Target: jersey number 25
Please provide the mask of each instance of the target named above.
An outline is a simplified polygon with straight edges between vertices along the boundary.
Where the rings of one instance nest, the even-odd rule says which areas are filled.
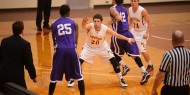
[[[57,26],[58,30],[58,34],[59,36],[67,34],[71,34],[72,32],[71,24],[69,23],[67,24],[60,24]]]

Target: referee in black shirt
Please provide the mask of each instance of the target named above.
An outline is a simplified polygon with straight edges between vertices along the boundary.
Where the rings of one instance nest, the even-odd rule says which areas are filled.
[[[161,65],[160,66],[159,71],[154,82],[151,95],[158,95],[157,90],[163,79],[164,82],[164,85],[161,90],[161,95],[189,95],[189,91],[190,75],[190,50],[184,47],[183,44],[184,40],[184,36],[182,32],[178,30],[176,31],[174,31],[172,35],[172,42],[174,49],[168,51],[164,54]]]

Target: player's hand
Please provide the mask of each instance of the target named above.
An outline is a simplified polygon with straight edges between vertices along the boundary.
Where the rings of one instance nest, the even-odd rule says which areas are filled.
[[[156,90],[152,90],[151,95],[158,95],[157,91]]]
[[[82,21],[82,23],[86,23],[87,25],[88,20],[87,16],[86,18],[85,16]]]
[[[143,36],[143,39],[148,39],[149,38],[149,34],[147,33],[146,32]]]
[[[133,38],[128,38],[128,42],[131,44],[133,43],[131,42],[135,42],[135,39]]]

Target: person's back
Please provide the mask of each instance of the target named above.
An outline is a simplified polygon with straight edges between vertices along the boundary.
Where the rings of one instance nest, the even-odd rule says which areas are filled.
[[[126,31],[127,30],[129,30],[128,23],[128,15],[127,11],[124,6],[121,5],[123,4],[117,4],[113,6],[113,7],[117,8],[116,9],[119,13],[121,17],[122,17],[120,21],[113,23],[112,22],[112,26],[113,30],[120,34]],[[114,19],[111,13],[110,15],[112,19]]]
[[[186,48],[183,46],[178,46],[173,49],[166,52],[164,56],[166,56],[164,57],[168,59],[166,60],[162,60],[165,61],[171,61],[169,62],[171,63],[167,64],[161,66],[161,69],[165,69],[166,67],[170,67],[170,70],[169,68],[166,74],[167,77],[165,77],[164,82],[165,85],[176,86],[182,86],[189,84],[189,82],[188,81],[190,76],[186,75],[190,72],[190,50]],[[176,78],[173,78],[174,77]]]
[[[17,78],[18,75],[24,77],[24,62],[23,64],[24,55],[23,57],[25,50],[24,50],[25,48],[23,47],[26,47],[26,44],[30,44],[19,36],[21,35],[14,35],[12,36],[11,36],[2,40],[1,47],[2,47],[1,51],[2,49],[2,57],[3,55],[2,64],[2,68],[6,69],[6,72],[10,74],[8,74],[6,75],[10,77],[11,80],[13,77],[16,78]],[[15,75],[16,77],[14,77]],[[13,72],[15,73],[12,73]]]
[[[57,82],[63,80],[63,76],[65,73],[65,78],[68,82],[71,79],[77,80],[78,82],[78,88],[80,92],[80,95],[85,95],[85,90],[83,76],[81,70],[81,66],[80,64],[78,55],[76,51],[76,47],[78,38],[78,24],[73,20],[69,18],[70,12],[70,7],[67,5],[62,5],[60,8],[60,13],[61,17],[54,22],[53,21],[52,28],[52,35],[54,43],[54,49],[55,51],[53,57],[53,64],[51,73],[50,78],[49,91],[48,93],[49,95],[53,95],[56,85]]]
[[[0,70],[0,91],[4,91],[4,84],[7,82],[12,82],[17,84],[25,88],[27,88],[25,81],[24,72],[24,67],[26,68],[29,74],[31,79],[35,82],[37,82],[36,73],[35,66],[34,68],[30,43],[22,38],[22,34],[24,29],[24,25],[22,21],[17,21],[13,23],[12,27],[13,31],[13,35],[9,37],[3,39],[1,43],[1,53],[2,58]]]
[[[75,24],[74,20],[71,19],[67,17],[63,17],[58,19],[52,24],[52,29],[53,33],[56,43],[55,43],[57,48],[66,48],[64,47],[71,48],[75,48]]]
[[[161,90],[161,95],[189,95],[189,91],[190,75],[190,50],[184,47],[183,42],[184,44],[184,36],[182,31],[177,30],[173,32],[172,37],[172,43],[174,48],[173,49],[166,52],[163,56],[161,64],[159,70],[155,79],[154,84],[152,90],[152,94],[150,95],[157,95],[157,89],[161,83],[163,78],[164,80],[164,85]]]

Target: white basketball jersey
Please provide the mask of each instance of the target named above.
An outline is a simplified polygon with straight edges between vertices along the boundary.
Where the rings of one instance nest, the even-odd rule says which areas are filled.
[[[96,31],[94,27],[94,23],[90,23],[90,24],[92,28],[88,33],[87,36],[87,41],[86,41],[89,46],[92,47],[99,47],[103,45],[105,42],[106,44],[105,38],[106,34],[107,26],[106,26],[102,24],[101,25],[101,29],[98,31]]]
[[[144,8],[140,6],[139,6],[136,12],[134,13],[131,6],[129,9],[129,15],[132,19],[132,25],[133,25],[132,29],[134,29],[136,31],[146,31],[147,26],[147,22],[146,21],[142,15],[143,14],[141,14]]]

